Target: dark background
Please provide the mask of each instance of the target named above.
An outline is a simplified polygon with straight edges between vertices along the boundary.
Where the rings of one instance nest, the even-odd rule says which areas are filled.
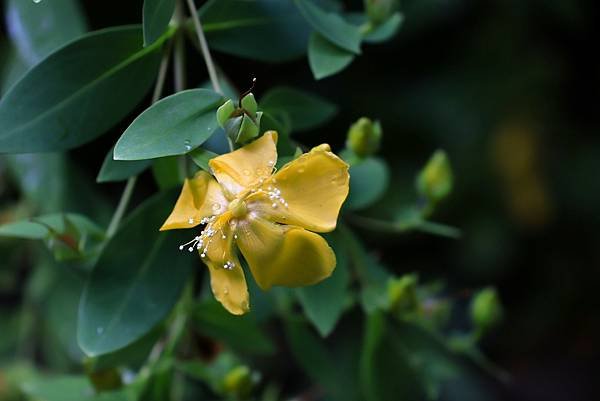
[[[380,45],[364,45],[363,55],[342,73],[318,82],[313,79],[306,60],[280,65],[266,65],[216,53],[215,60],[238,88],[245,91],[252,76],[258,77],[257,98],[269,88],[283,83],[317,93],[341,106],[337,117],[321,129],[295,137],[306,145],[321,143],[321,137],[336,138],[333,147],[342,147],[348,126],[361,115],[381,120],[384,131],[382,154],[392,165],[393,178],[390,193],[371,212],[375,216],[392,217],[413,193],[413,177],[435,148],[447,150],[455,172],[455,191],[438,210],[434,219],[460,228],[464,234],[459,241],[414,233],[399,236],[363,234],[372,248],[378,250],[384,262],[398,273],[417,271],[424,281],[443,277],[460,303],[461,294],[489,284],[497,287],[506,311],[502,324],[482,342],[484,352],[512,376],[508,386],[484,377],[482,385],[502,399],[543,400],[594,400],[600,337],[597,290],[600,279],[600,185],[597,174],[600,166],[599,109],[600,80],[598,11],[595,1],[544,0],[404,0],[405,23],[395,39]],[[113,25],[140,22],[141,1],[111,1],[82,1],[91,30]],[[114,132],[71,153],[73,157],[94,178],[107,151],[125,127],[116,127]],[[189,68],[195,72],[205,70],[200,57],[190,50]],[[121,184],[104,184],[105,197],[117,200]],[[142,180],[148,194],[155,190],[149,175]],[[359,7],[361,1],[348,2],[351,9]],[[188,87],[202,83],[190,81]]]

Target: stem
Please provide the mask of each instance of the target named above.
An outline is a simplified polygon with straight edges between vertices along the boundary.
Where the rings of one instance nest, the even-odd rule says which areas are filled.
[[[174,40],[175,44],[174,57],[174,88],[175,92],[182,91],[186,86],[185,56],[185,45],[183,35],[181,28],[184,17],[181,2],[177,0],[174,16],[173,18],[177,27],[177,32]]]
[[[126,209],[132,194],[138,176],[133,176],[128,179],[117,208],[112,218],[106,233],[106,236],[109,238],[115,234]]]
[[[461,237],[461,231],[457,228],[420,219],[415,219],[402,222],[392,222],[356,215],[348,215],[349,221],[364,228],[376,231],[391,233],[405,233],[411,231],[419,231],[427,233],[434,234],[455,239]]]
[[[128,179],[116,210],[112,217],[106,233],[107,238],[111,238],[115,234],[122,219],[134,189],[137,180],[137,176],[133,176]],[[151,104],[153,104],[157,102],[163,90],[168,66],[169,56],[172,48],[171,41],[167,46],[163,54],[159,68],[156,84],[152,95]]]
[[[224,94],[220,86],[217,75],[215,66],[213,62],[199,17],[193,1],[194,0],[187,0],[188,8],[189,8],[198,38],[200,46],[201,51],[207,67],[208,72],[213,88],[218,94]]]

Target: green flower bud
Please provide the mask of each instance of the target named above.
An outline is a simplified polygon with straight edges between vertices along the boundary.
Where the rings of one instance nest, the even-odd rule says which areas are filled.
[[[395,10],[397,1],[395,0],[364,0],[364,4],[367,15],[369,19],[374,25],[378,25],[386,21],[392,14]]]
[[[255,381],[251,371],[247,366],[242,365],[234,368],[226,374],[223,380],[223,389],[226,394],[234,395],[239,398],[245,398],[251,393],[255,383]]]
[[[372,155],[379,149],[382,135],[382,131],[379,121],[374,122],[365,117],[362,117],[350,127],[347,136],[347,146],[353,153],[362,158]]]
[[[487,331],[498,323],[502,319],[503,309],[496,291],[494,288],[485,288],[480,291],[473,297],[470,308],[471,318],[477,330],[482,333]]]
[[[399,314],[411,313],[416,311],[418,307],[418,302],[416,288],[417,290],[418,277],[414,274],[410,274],[397,278],[391,278],[388,282],[388,297],[391,310]]]
[[[425,166],[418,175],[416,185],[419,193],[434,202],[440,201],[444,198],[451,192],[453,184],[453,175],[450,163],[445,152],[441,150],[437,150],[432,156]]]
[[[217,120],[220,126],[224,128],[227,121],[229,119],[236,109],[234,102],[231,100],[229,100],[226,102],[217,109]]]
[[[257,112],[258,106],[253,94],[249,93],[241,99],[241,106],[249,115],[254,116]]]
[[[235,139],[235,143],[245,143],[259,135],[259,127],[246,113],[243,117],[238,133]]]

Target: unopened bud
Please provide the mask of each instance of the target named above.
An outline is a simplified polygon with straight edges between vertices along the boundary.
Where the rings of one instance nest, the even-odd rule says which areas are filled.
[[[435,202],[439,201],[446,197],[451,192],[453,185],[453,175],[449,160],[446,154],[443,150],[437,150],[432,156],[417,177],[417,189],[420,194]]]
[[[246,112],[248,114],[254,116],[257,112],[258,106],[253,94],[251,93],[250,93],[246,95],[241,99],[241,106]]]
[[[364,0],[365,9],[369,19],[374,25],[378,25],[386,21],[392,14],[395,10],[397,1],[395,0]]]
[[[255,383],[255,381],[251,371],[247,366],[242,365],[234,368],[226,374],[223,380],[223,389],[226,394],[234,395],[238,398],[245,398],[251,393]]]
[[[217,109],[217,120],[219,124],[221,127],[225,127],[225,125],[228,119],[230,119],[236,108],[234,102],[231,100],[229,100],[226,102]]]
[[[362,158],[373,155],[379,148],[382,135],[382,131],[380,123],[377,121],[374,122],[365,117],[362,117],[351,126],[348,132],[347,139],[347,146],[353,153]]]
[[[418,307],[418,302],[416,288],[417,290],[418,277],[414,274],[409,274],[398,278],[393,278],[388,281],[388,297],[390,301],[390,306],[393,311],[400,314],[415,312]]]
[[[494,288],[485,288],[477,293],[472,300],[470,311],[472,320],[477,330],[484,333],[497,324],[502,319],[503,309],[496,291]]]

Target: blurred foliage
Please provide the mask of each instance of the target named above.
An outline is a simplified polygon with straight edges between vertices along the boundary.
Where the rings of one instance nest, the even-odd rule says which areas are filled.
[[[73,0],[4,0],[0,48],[0,400],[337,400],[591,400],[600,329],[595,300],[600,191],[595,175],[600,157],[595,93],[600,89],[600,65],[591,55],[598,33],[595,2],[558,0],[501,1],[437,0],[213,0],[196,2],[223,93],[211,89],[186,1],[164,0],[86,2]],[[326,142],[351,165],[351,189],[336,230],[326,236],[338,259],[333,276],[314,286],[263,292],[251,281],[252,310],[242,317],[230,315],[212,297],[204,265],[177,250],[181,237],[156,231],[172,206],[177,186],[216,156],[271,129],[279,131],[279,166],[314,145]]]

